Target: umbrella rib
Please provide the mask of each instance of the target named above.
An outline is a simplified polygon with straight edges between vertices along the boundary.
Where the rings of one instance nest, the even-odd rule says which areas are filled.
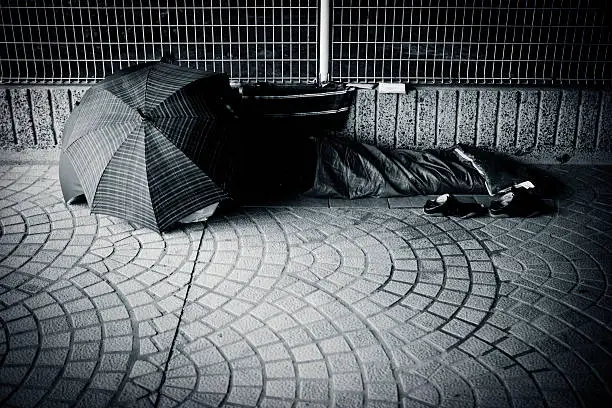
[[[167,137],[161,129],[156,126],[154,122],[150,121],[149,120],[149,124],[155,128],[159,133],[165,139],[173,145],[178,148],[178,146],[171,140]],[[194,165],[199,168],[201,168],[199,164],[194,161],[189,155],[184,152],[182,152],[185,157]],[[215,157],[219,153],[219,149],[215,149],[215,153],[214,155]],[[211,179],[211,180],[217,187],[217,188],[221,189],[217,183]]]
[[[146,113],[149,114],[159,108],[163,103],[174,95],[178,92],[191,85],[195,82],[207,78],[199,78],[192,82],[188,82],[173,90],[171,94],[167,96],[161,101],[154,106],[151,106],[149,110],[148,108]],[[152,71],[154,67],[152,66],[147,73],[147,77],[145,83],[145,98],[144,96],[145,104],[145,108],[147,108],[146,104],[147,102],[147,95],[149,87],[149,79]],[[176,116],[177,117],[183,117],[187,116],[182,114]],[[166,117],[176,117],[172,116],[164,116]],[[192,117],[198,117],[197,115]]]
[[[185,158],[196,168],[200,171],[203,171],[185,152],[181,150],[170,140],[151,122],[149,122],[156,131],[157,129],[158,137],[159,137],[176,147],[178,154]],[[153,213],[158,224],[161,218],[158,214],[157,207],[153,203],[153,198],[151,202]],[[226,195],[223,189],[213,180],[209,177],[207,177],[211,184],[220,191],[222,195]],[[147,161],[145,158],[145,171],[147,175],[147,179],[149,176],[149,169],[146,165]],[[150,190],[151,184],[148,184],[149,192],[149,197],[154,197]],[[151,135],[147,140],[151,140],[156,136]],[[147,148],[145,145],[145,151],[146,152]],[[145,153],[146,157],[147,153]]]
[[[167,140],[173,145],[178,148],[174,142],[166,136],[162,130],[156,126],[154,122],[149,122],[158,132],[159,134]],[[189,157],[189,155],[184,152],[182,152],[185,157],[193,164],[197,167],[201,167]],[[213,184],[217,185],[217,182]]]
[[[120,102],[133,111],[136,110],[135,108],[131,106],[108,89],[104,88],[100,88],[101,90],[106,92],[113,96],[114,98]]]
[[[113,158],[114,156],[114,152],[113,155],[109,160],[97,182],[92,199],[90,204],[92,209],[95,207],[95,199],[98,191],[98,187],[105,174],[107,169],[108,169],[108,165]],[[132,130],[116,149],[115,154],[126,142],[139,128],[140,127],[136,127],[136,128]],[[146,159],[145,161],[145,173],[146,171]],[[143,125],[142,121],[141,123],[141,127]],[[153,207],[151,204],[151,208]]]
[[[156,110],[162,105],[169,99],[171,98],[179,92],[190,86],[192,86],[200,81],[204,81],[208,80],[208,77],[200,77],[191,82],[185,83],[173,90],[171,94],[170,94],[156,105],[151,107],[150,111],[146,113],[150,114]],[[190,116],[186,115],[182,113],[175,116],[163,116],[166,117],[199,117],[198,115]],[[147,85],[148,83],[148,76],[147,78]],[[149,75],[151,71],[147,74]],[[146,97],[146,90],[145,95]]]
[[[145,172],[148,182],[149,174],[149,168],[147,165],[147,159],[146,161],[147,153],[147,147],[146,130],[145,133]],[[151,203],[151,208],[157,225],[159,225],[159,217],[156,208],[153,204],[153,200],[152,197],[150,201]],[[148,121],[148,125],[149,124],[154,128],[165,138],[165,136],[155,125],[152,121]],[[151,197],[151,187],[150,183],[147,183],[147,188],[149,192],[149,197]],[[168,140],[170,143],[172,142]]]
[[[147,76],[145,80],[145,84],[144,101],[144,107],[147,112],[146,112],[148,115],[147,104],[147,96],[149,85],[149,80],[153,66],[151,66],[149,70],[147,72]]]
[[[98,131],[102,129],[105,129],[108,125],[108,127],[113,126],[118,124],[116,123],[111,123],[106,126],[98,127],[87,132],[82,135],[74,140],[68,145],[64,147],[64,150],[66,150],[72,146],[74,144],[80,140],[81,140],[87,137],[93,132]],[[134,123],[137,121],[135,120],[131,121],[123,122],[126,124]]]
[[[62,141],[62,150],[74,143],[75,140],[68,140],[71,135],[70,132],[74,130],[74,126],[78,123],[81,113],[81,112],[77,105],[70,114],[70,116],[65,123],[64,126]],[[73,127],[69,130],[67,130],[71,127],[69,126]]]
[[[156,116],[157,112],[160,108],[165,103],[173,96],[183,88],[175,90],[175,92],[163,101],[158,104],[154,107],[148,112],[151,118],[198,118],[203,117],[192,112],[187,113],[183,112],[178,113],[172,112],[162,112],[162,114],[165,113],[165,115]]]
[[[74,150],[78,150],[83,148],[83,146],[79,146],[79,144],[86,143],[85,139],[82,137],[77,138],[70,146],[72,146],[76,144],[75,148],[71,149],[64,149],[65,154],[69,157],[75,158]],[[130,135],[134,133],[139,127],[135,126],[128,132],[124,139],[117,147],[113,149],[109,149],[110,153],[109,154],[110,157],[107,162],[103,165],[105,169],[112,158],[118,149],[123,145]],[[95,191],[97,190],[97,185],[93,188],[94,194],[91,198],[91,202],[95,196]],[[99,179],[98,182],[99,185]]]
[[[71,141],[70,143],[63,147],[64,150],[68,148],[78,140],[90,134],[91,132],[99,130],[105,126],[101,126],[103,127],[97,127],[85,133],[79,137]],[[104,88],[98,88],[101,90],[111,95],[118,101],[123,104],[130,109],[133,110],[134,108],[130,106],[125,102],[108,90]],[[116,122],[110,123],[106,126],[111,126],[115,125],[121,122],[117,121]],[[123,123],[130,123],[135,119],[137,119],[136,115],[133,119],[125,122]]]

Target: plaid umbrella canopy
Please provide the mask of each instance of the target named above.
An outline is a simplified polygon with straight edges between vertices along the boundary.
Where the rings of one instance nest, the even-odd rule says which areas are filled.
[[[67,121],[64,129],[60,162],[60,180],[65,199],[68,200],[82,191],[93,212],[120,217],[157,231],[163,230],[189,214],[227,198],[229,175],[228,137],[224,127],[224,118],[230,116],[223,99],[231,90],[227,76],[160,62],[153,62],[134,66],[120,71],[104,79],[87,90]]]

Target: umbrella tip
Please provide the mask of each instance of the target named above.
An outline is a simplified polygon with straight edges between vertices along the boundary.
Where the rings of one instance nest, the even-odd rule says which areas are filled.
[[[146,119],[150,119],[150,118],[146,113],[145,114],[141,108],[137,108],[137,110],[138,114],[142,117],[140,118]]]

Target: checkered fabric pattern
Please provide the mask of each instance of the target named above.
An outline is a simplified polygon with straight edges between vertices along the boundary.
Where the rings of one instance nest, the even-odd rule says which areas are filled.
[[[227,77],[202,71],[164,63],[147,63],[123,70],[92,86],[86,93],[67,121],[63,137],[63,151],[72,164],[93,212],[121,217],[157,231],[166,229],[180,219],[197,210],[229,197],[221,187],[224,175],[220,169],[226,169],[226,136],[220,127],[214,107],[220,84]]]

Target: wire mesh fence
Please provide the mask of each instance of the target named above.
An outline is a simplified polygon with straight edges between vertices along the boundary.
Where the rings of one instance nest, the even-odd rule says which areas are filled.
[[[235,81],[307,81],[316,78],[318,13],[316,0],[94,0],[0,0],[5,3],[0,14],[2,27],[0,45],[0,78],[2,82],[86,82],[100,80],[117,69],[141,62],[160,59],[164,55],[172,54],[180,63],[202,69],[225,72]]]
[[[238,82],[263,81],[303,82],[317,80],[318,66],[319,36],[319,0],[41,0],[0,0],[0,83],[71,83],[94,82],[119,69],[136,63],[159,59],[170,52],[183,64],[207,70],[222,71]],[[330,79],[337,81],[484,84],[570,84],[611,85],[612,34],[609,8],[600,0],[471,0],[332,0],[331,11]]]
[[[612,79],[610,64],[612,55],[609,49],[612,43],[610,15],[606,3],[598,0],[409,0],[398,2],[391,0],[367,0],[363,1],[337,0],[333,4],[332,29],[331,73],[335,79],[361,82],[394,81],[418,83],[538,84],[609,84]]]

